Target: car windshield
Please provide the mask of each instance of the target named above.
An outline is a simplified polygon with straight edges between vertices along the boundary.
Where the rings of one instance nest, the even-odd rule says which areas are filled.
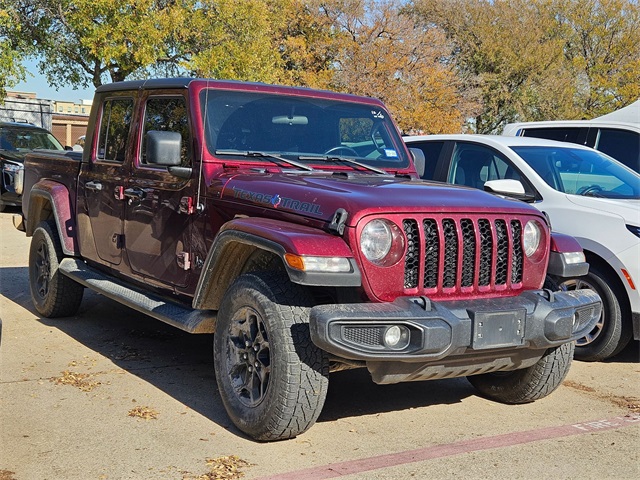
[[[213,155],[231,160],[244,155],[254,160],[274,162],[273,155],[308,164],[337,165],[343,159],[342,163],[360,169],[355,162],[348,162],[348,158],[372,167],[396,169],[406,168],[410,165],[401,139],[387,112],[375,106],[333,100],[294,96],[274,95],[263,93],[211,90],[201,92],[202,112],[208,150]]]
[[[38,148],[42,149],[65,150],[55,137],[50,133],[46,131],[32,128],[17,126],[10,126],[8,127],[0,127],[0,149],[6,153],[16,157],[23,157],[31,151]]]
[[[571,148],[544,146],[521,146],[511,148],[532,167],[545,182],[555,189],[563,193],[606,198],[627,199],[640,199],[640,176],[617,161],[597,151]]]

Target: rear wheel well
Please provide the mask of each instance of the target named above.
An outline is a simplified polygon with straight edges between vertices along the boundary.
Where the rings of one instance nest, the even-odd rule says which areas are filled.
[[[54,220],[54,213],[53,206],[48,198],[41,196],[34,196],[29,199],[29,209],[26,228],[26,232],[27,236],[32,236],[37,226],[43,221]]]

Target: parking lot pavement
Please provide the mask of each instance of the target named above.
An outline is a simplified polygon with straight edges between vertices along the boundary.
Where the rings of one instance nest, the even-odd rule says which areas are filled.
[[[0,214],[0,316],[4,328],[0,348],[0,479],[200,479],[229,478],[303,480],[334,478],[359,479],[486,479],[605,479],[640,478],[640,368],[637,342],[607,363],[574,363],[565,383],[549,397],[528,405],[508,406],[480,398],[464,378],[382,386],[373,384],[365,370],[333,373],[327,402],[317,424],[296,439],[268,444],[251,441],[232,426],[220,402],[212,367],[212,336],[192,336],[144,316],[88,291],[77,317],[52,320],[38,317],[30,302],[27,267],[29,239],[11,227],[10,211]]]

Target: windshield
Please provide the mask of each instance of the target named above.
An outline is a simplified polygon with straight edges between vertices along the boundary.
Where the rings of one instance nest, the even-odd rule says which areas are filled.
[[[17,127],[0,127],[0,149],[6,153],[18,157],[23,157],[32,150],[39,148],[44,149],[63,150],[63,147],[53,135],[46,131],[33,128]]]
[[[597,151],[558,147],[542,146],[510,147],[532,167],[541,178],[554,189],[564,193],[606,198],[627,199],[640,199],[640,175],[627,168],[615,160]]]
[[[209,152],[219,157],[233,158],[248,152],[253,160],[274,161],[267,155],[256,155],[257,152],[272,154],[309,164],[331,163],[338,158],[354,159],[362,163],[376,167],[398,169],[407,168],[409,164],[402,142],[387,112],[374,106],[332,100],[248,92],[211,90],[201,92],[202,114],[205,122],[206,142]]]

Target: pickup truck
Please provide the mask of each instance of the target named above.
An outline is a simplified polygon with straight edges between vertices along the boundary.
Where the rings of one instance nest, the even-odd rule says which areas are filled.
[[[575,239],[550,233],[545,215],[527,204],[472,189],[420,181],[416,168],[423,168],[424,159],[407,149],[388,111],[379,100],[310,89],[202,79],[155,79],[103,85],[96,90],[83,152],[35,151],[26,158],[22,215],[14,217],[14,225],[32,237],[29,258],[30,291],[37,313],[48,318],[75,315],[85,287],[191,333],[213,333],[214,369],[221,398],[231,420],[242,431],[260,441],[289,439],[307,430],[317,419],[326,397],[330,372],[350,368],[367,367],[375,383],[384,384],[465,376],[484,396],[516,405],[544,397],[559,385],[570,367],[576,340],[592,329],[601,311],[600,297],[591,290],[555,292],[541,288],[548,271],[559,277],[584,274],[589,268]]]

